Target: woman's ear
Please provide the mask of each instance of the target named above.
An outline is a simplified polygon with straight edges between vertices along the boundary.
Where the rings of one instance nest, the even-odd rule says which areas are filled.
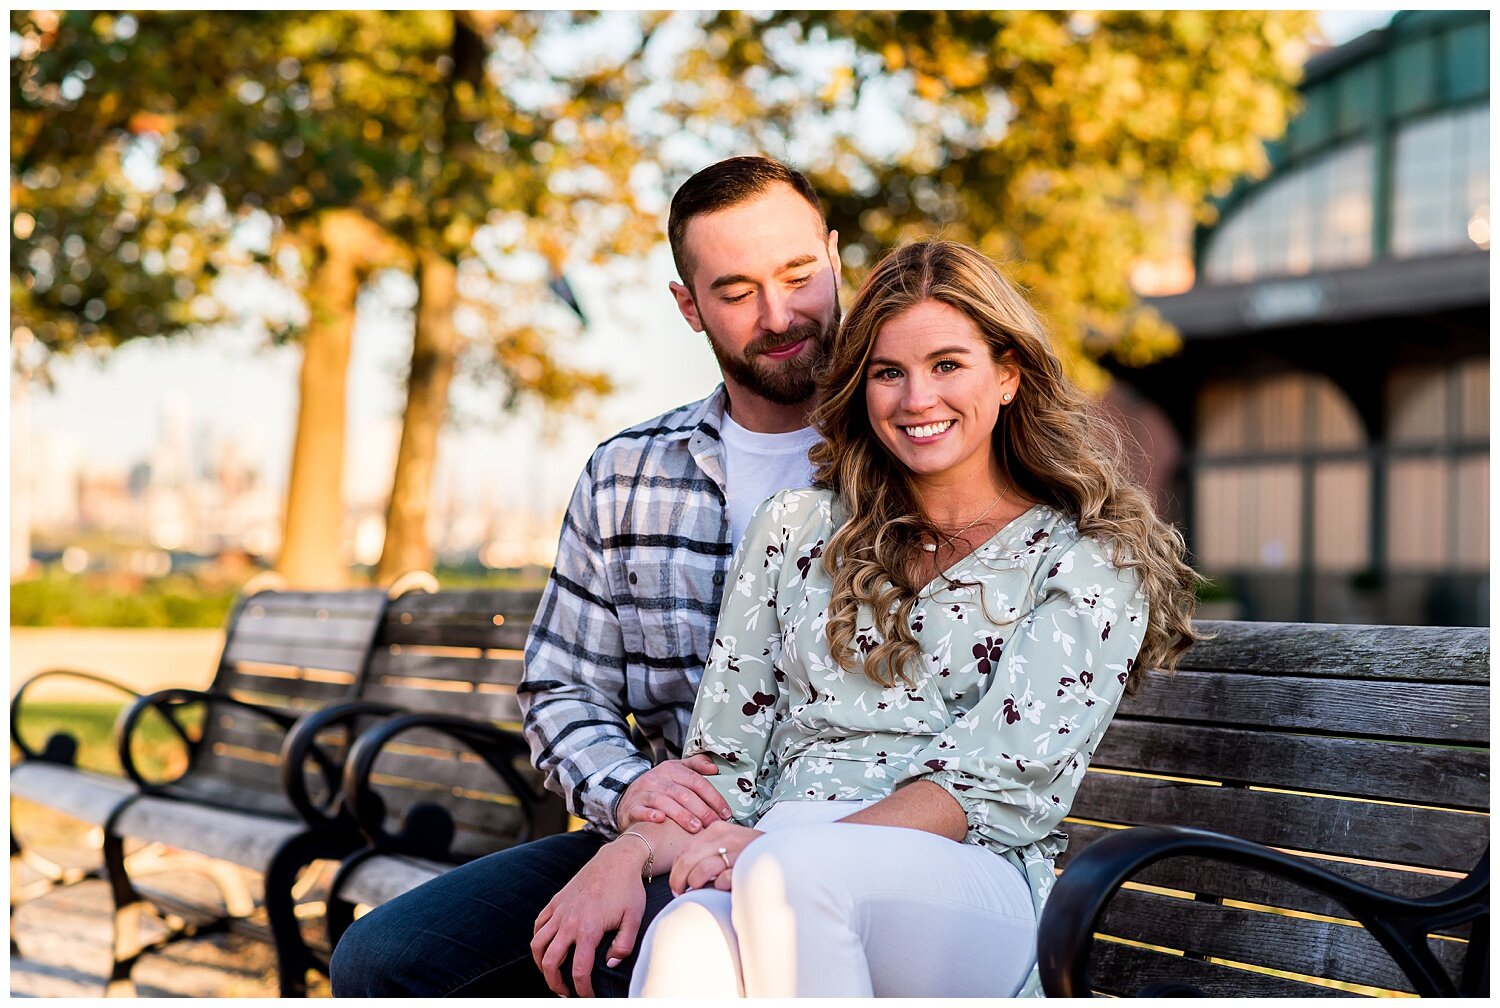
[[[1005,350],[995,365],[1001,396],[1002,405],[1008,405],[1015,401],[1021,390],[1021,369],[1016,354],[1011,350]]]

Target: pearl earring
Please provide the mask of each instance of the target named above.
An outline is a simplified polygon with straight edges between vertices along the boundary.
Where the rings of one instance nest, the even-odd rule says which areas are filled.
[[[1009,402],[1013,395],[1008,392],[1003,394],[1002,398],[1004,402]]]

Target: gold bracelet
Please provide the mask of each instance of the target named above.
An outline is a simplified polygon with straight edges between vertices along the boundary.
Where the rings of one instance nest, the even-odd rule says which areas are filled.
[[[649,883],[652,878],[652,870],[654,859],[654,849],[649,840],[639,833],[632,830],[624,832],[620,836],[634,836],[641,840],[646,845],[648,852],[647,857],[641,869],[641,876],[643,883]]]

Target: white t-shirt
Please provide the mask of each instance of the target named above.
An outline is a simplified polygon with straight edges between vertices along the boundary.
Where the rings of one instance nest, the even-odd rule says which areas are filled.
[[[813,471],[807,457],[807,451],[821,439],[811,426],[786,433],[758,433],[741,427],[725,412],[720,436],[725,450],[727,508],[730,525],[731,544],[737,548],[755,509],[767,498],[784,489],[803,488],[810,485]]]

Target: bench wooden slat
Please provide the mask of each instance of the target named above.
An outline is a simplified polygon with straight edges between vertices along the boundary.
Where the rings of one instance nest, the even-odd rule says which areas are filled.
[[[284,641],[248,639],[243,641],[232,640],[226,649],[225,662],[229,664],[247,662],[355,673],[360,671],[365,661],[365,648],[357,645],[343,645],[336,643],[311,643]]]
[[[1260,997],[1264,998],[1347,997],[1348,992],[1331,988],[1112,942],[1097,941],[1094,946],[1094,985],[1096,990],[1116,996],[1131,996],[1138,990],[1150,984],[1163,982],[1188,983],[1213,996]]]
[[[1091,765],[1165,774],[1200,777],[1210,773],[1215,780],[1476,810],[1489,808],[1489,751],[1359,739],[1298,735],[1117,718],[1107,731]]]
[[[495,591],[446,591],[432,595],[412,594],[395,600],[388,611],[382,630],[382,639],[396,644],[424,644],[524,650],[526,636],[537,606],[539,591]]]
[[[410,624],[399,625],[399,616],[387,620],[388,631],[383,639],[385,643],[398,646],[430,646],[490,649],[524,650],[530,623],[520,617],[513,622],[508,618],[503,626],[486,622],[494,618],[492,613],[481,622],[432,624],[415,616]]]
[[[324,610],[332,617],[355,615],[370,618],[378,616],[385,604],[384,593],[374,589],[312,592],[302,591],[270,591],[259,593],[244,600],[243,605],[245,618],[259,618],[263,614],[292,614]]]
[[[1484,684],[1490,682],[1489,639],[1488,628],[1339,625],[1335,624],[1237,623],[1195,621],[1195,628],[1218,638],[1197,643],[1186,657],[1182,667],[1198,670],[1225,670],[1318,677],[1357,678]]]
[[[507,693],[479,693],[436,691],[421,691],[418,695],[420,704],[413,700],[415,691],[399,687],[392,687],[376,684],[367,688],[363,695],[371,701],[399,704],[411,703],[414,708],[430,712],[445,713],[500,722],[517,722],[521,720],[521,713],[515,695]]]
[[[183,798],[270,815],[280,818],[293,818],[295,814],[279,788],[266,789],[263,774],[256,774],[257,765],[222,754],[210,754],[202,758],[191,774],[171,786],[170,793],[175,798]]]
[[[403,677],[439,680],[449,682],[489,683],[513,686],[520,682],[523,670],[523,660],[512,657],[484,657],[477,654],[418,654],[402,652],[395,654],[383,653],[372,659],[370,671],[372,679],[378,681],[384,677]]]
[[[204,742],[208,745],[222,743],[248,749],[252,749],[274,755],[279,753],[281,745],[285,738],[285,733],[263,727],[250,718],[218,721],[205,732]]]
[[[447,787],[489,794],[508,794],[510,789],[494,770],[481,761],[476,761],[437,757],[407,752],[397,752],[387,749],[382,752],[375,762],[373,772],[378,775],[390,775],[420,782],[430,782]],[[387,790],[382,788],[381,795],[391,804]]]
[[[1168,824],[1191,826],[1227,833],[1272,846],[1431,868],[1468,871],[1477,861],[1488,836],[1488,815],[1211,786],[1093,771],[1085,775],[1071,812],[1075,818],[1131,825]]]
[[[524,826],[524,815],[519,805],[496,801],[456,796],[449,791],[438,788],[430,790],[405,789],[404,800],[387,811],[387,828],[395,831],[407,809],[420,802],[444,808],[453,818],[458,835],[466,839],[466,845],[459,848],[461,853],[472,853],[478,843],[492,843],[491,850],[496,849],[509,839],[513,839]],[[378,785],[383,796],[390,790],[390,785]]]
[[[276,697],[293,698],[316,701],[322,704],[336,702],[352,697],[352,683],[340,682],[326,682],[301,676],[276,676],[255,674],[244,667],[222,675],[216,691],[222,693],[244,692]],[[239,717],[250,718],[253,714],[243,713]],[[215,708],[222,711],[228,708]]]
[[[1412,993],[1413,986],[1375,938],[1360,926],[1293,917],[1134,890],[1121,890],[1112,900],[1099,932],[1118,937],[1292,973]],[[1467,947],[1464,942],[1434,941],[1434,953],[1451,973],[1460,965]]]
[[[1251,727],[1268,727],[1340,735],[1359,735],[1487,746],[1489,729],[1488,686],[1403,682],[1376,682],[1356,683],[1316,678],[1181,670],[1171,677],[1155,671],[1146,676],[1138,693],[1121,702],[1121,716]]]
[[[542,589],[536,587],[520,589],[481,588],[465,589],[448,589],[434,593],[409,593],[391,601],[387,611],[388,615],[409,612],[419,616],[423,621],[437,623],[449,618],[465,621],[477,613],[497,613],[516,614],[529,623],[538,606]]]
[[[320,618],[314,613],[300,614],[267,614],[258,618],[247,618],[235,627],[235,644],[241,644],[250,641],[283,642],[313,644],[334,644],[364,648],[370,638],[370,622],[368,618]]]
[[[1134,882],[1219,898],[1352,920],[1350,912],[1332,899],[1279,877],[1194,856],[1159,861],[1131,877]],[[1346,878],[1396,896],[1429,897],[1452,887],[1459,879],[1421,872],[1371,864],[1358,864],[1307,857],[1310,862]],[[1057,867],[1062,868],[1090,843],[1116,830],[1070,821],[1063,826],[1070,838],[1067,851],[1058,859]],[[1456,936],[1467,936],[1469,924],[1441,932]]]

